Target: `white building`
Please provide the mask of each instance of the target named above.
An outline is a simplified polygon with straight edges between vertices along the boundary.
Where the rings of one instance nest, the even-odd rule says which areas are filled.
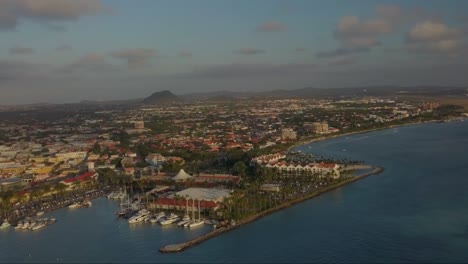
[[[295,140],[297,138],[297,134],[296,133],[293,129],[289,128],[285,128],[281,130],[281,136],[283,140]]]

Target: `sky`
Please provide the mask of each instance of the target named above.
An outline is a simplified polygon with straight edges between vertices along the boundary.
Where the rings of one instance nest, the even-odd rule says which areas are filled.
[[[170,90],[176,94],[217,91],[260,91],[309,87],[331,88],[382,85],[413,86],[417,85],[468,86],[468,1],[462,0],[341,1],[333,0],[153,0],[0,0],[0,104],[57,103],[78,102],[82,100],[109,100],[143,98],[156,91]]]

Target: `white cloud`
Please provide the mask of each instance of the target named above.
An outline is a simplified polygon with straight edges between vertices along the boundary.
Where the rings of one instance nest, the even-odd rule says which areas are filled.
[[[406,39],[409,51],[420,52],[455,52],[463,46],[463,40],[465,33],[459,29],[450,27],[441,22],[425,21],[414,26],[408,34]]]

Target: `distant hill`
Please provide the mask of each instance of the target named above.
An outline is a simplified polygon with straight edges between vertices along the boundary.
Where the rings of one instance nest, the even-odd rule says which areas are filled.
[[[189,100],[215,100],[219,98],[224,98],[225,101],[229,98],[235,99],[244,98],[263,98],[267,97],[288,98],[303,98],[310,97],[319,98],[330,97],[369,96],[397,96],[401,95],[430,96],[465,96],[468,92],[467,88],[463,87],[428,86],[415,86],[407,87],[386,85],[388,86],[368,86],[358,87],[336,88],[325,88],[307,87],[298,89],[284,90],[275,90],[256,92],[242,92],[220,91],[201,93],[194,93],[187,95],[182,95],[185,99],[185,97]]]
[[[162,91],[154,93],[142,100],[142,103],[145,104],[157,105],[175,103],[181,102],[182,100],[177,96],[171,92],[167,90]]]

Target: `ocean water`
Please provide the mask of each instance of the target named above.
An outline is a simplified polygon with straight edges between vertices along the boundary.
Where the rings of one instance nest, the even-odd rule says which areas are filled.
[[[468,262],[468,121],[450,123],[415,125],[333,139],[328,141],[317,142],[297,148],[314,154],[363,161],[385,167],[385,171],[379,175],[371,176],[264,218],[177,254],[163,254],[158,252],[159,247],[169,243],[177,243],[208,231],[210,227],[203,227],[194,231],[171,227],[164,228],[159,226],[144,224],[131,227],[123,220],[116,219],[113,213],[117,208],[116,203],[102,198],[93,201],[93,207],[86,209],[62,209],[52,213],[60,221],[54,225],[36,232],[0,231],[0,262],[123,262],[184,263],[191,262],[234,263],[244,262],[281,263],[338,262],[400,263],[416,262]]]

